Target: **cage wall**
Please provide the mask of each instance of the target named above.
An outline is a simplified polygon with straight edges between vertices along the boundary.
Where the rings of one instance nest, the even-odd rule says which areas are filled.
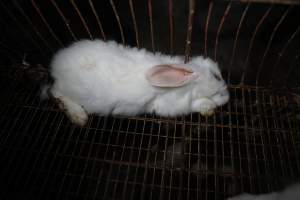
[[[285,186],[298,180],[300,172],[299,93],[299,7],[296,1],[261,2],[243,1],[113,0],[85,0],[48,1],[36,0],[13,1],[5,0],[0,2],[0,67],[0,86],[3,93],[1,97],[0,120],[1,182],[3,186],[0,197],[4,199],[23,198],[28,199],[223,199],[243,192],[262,193],[281,189]],[[219,63],[223,76],[230,88],[230,99],[229,103],[217,109],[212,117],[203,117],[198,113],[172,118],[166,118],[148,114],[133,117],[115,116],[100,117],[96,115],[90,116],[87,125],[79,128],[70,123],[62,111],[51,101],[39,101],[40,86],[49,79],[49,62],[56,51],[80,39],[92,39],[113,40],[122,44],[173,55],[183,55],[187,61],[193,56],[202,55],[213,59]]]

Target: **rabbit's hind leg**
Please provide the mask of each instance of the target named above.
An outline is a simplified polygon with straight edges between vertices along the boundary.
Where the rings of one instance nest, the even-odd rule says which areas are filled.
[[[52,95],[58,104],[59,108],[65,112],[65,113],[72,122],[73,123],[80,126],[84,126],[86,123],[88,119],[88,115],[87,114],[82,106],[76,103],[69,98],[65,96],[61,95],[58,95],[56,91],[55,93],[53,90],[51,91]]]
[[[62,97],[58,98],[59,102],[58,104],[61,109],[64,110],[69,119],[75,124],[80,126],[84,126],[86,123],[88,119],[88,117],[83,107],[76,103],[71,100],[67,97],[62,96]]]

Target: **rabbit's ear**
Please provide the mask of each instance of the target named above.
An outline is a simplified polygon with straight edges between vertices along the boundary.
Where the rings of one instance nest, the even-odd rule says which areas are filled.
[[[196,74],[192,70],[188,69],[182,65],[158,65],[151,67],[146,73],[146,77],[150,84],[154,86],[161,87],[179,87],[185,85],[196,78]]]

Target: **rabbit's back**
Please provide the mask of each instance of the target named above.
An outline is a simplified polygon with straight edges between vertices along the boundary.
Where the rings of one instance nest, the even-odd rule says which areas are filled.
[[[172,62],[172,59],[165,56],[155,55],[145,51],[119,45],[114,42],[104,42],[99,40],[93,41],[86,40],[75,43],[69,47],[58,52],[55,56],[51,64],[51,73],[55,81],[52,89],[70,98],[83,106],[89,113],[101,111],[105,114],[113,112],[113,108],[119,105],[119,108],[123,106],[131,107],[135,111],[134,106],[140,107],[152,98],[155,89],[148,84],[144,75],[145,71],[152,66],[162,62]],[[129,104],[134,101],[134,105]],[[117,112],[123,113],[119,109]]]

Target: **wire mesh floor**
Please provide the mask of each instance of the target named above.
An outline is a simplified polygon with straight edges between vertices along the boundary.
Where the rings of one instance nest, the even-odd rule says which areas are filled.
[[[13,199],[22,197],[22,199],[161,199],[222,199],[241,192],[261,193],[282,188],[286,184],[296,180],[300,173],[300,162],[299,101],[291,94],[266,88],[244,87],[231,87],[231,98],[230,103],[218,109],[212,117],[203,117],[196,113],[191,115],[174,119],[157,117],[150,115],[126,118],[121,116],[113,117],[103,117],[91,116],[85,127],[74,127],[51,101],[39,102],[38,87],[26,88],[7,83],[2,79],[1,89],[7,93],[1,98],[0,119],[0,147],[1,157],[0,174],[2,187],[0,193],[0,199]]]

